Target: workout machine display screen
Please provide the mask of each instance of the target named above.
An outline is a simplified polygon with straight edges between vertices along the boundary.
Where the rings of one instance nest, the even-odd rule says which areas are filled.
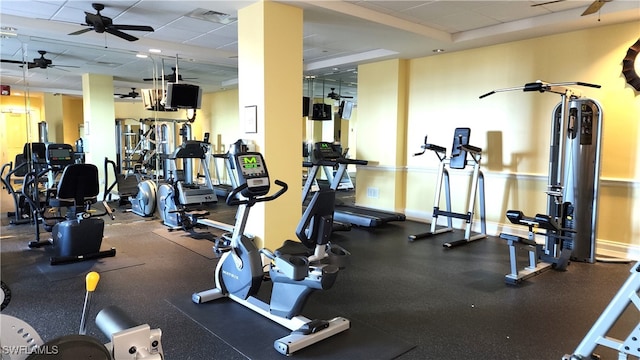
[[[329,142],[316,142],[315,147],[316,152],[315,154],[318,160],[333,160],[337,159],[341,157],[341,152],[337,151],[333,144]]]
[[[71,145],[65,144],[49,144],[46,149],[46,160],[49,165],[56,166],[64,166],[72,164],[74,161],[73,153],[74,155],[73,149]]]
[[[49,159],[52,160],[71,160],[72,156],[72,155],[68,149],[51,149],[49,152]]]
[[[248,188],[255,190],[258,188],[266,187],[268,192],[269,181],[268,174],[262,156],[258,153],[250,153],[246,154],[241,154],[237,156],[238,165],[240,169],[240,182],[246,182]]]

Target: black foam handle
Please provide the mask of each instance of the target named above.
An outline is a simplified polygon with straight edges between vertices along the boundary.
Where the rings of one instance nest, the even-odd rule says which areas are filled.
[[[479,95],[479,99],[481,99],[491,95],[495,94],[495,91],[491,91],[489,92],[484,94],[480,96]]]
[[[534,82],[532,83],[528,83],[524,85],[523,91],[541,91],[543,90],[543,86],[544,84],[540,82]]]
[[[577,85],[596,88],[601,88],[601,85],[588,83],[582,82],[577,82]]]

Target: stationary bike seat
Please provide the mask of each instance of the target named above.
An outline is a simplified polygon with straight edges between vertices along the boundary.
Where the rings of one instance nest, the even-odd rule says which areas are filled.
[[[286,240],[281,247],[275,250],[275,255],[280,256],[286,254],[286,255],[305,256],[309,256],[313,255],[313,249],[310,249],[300,242],[291,240]]]

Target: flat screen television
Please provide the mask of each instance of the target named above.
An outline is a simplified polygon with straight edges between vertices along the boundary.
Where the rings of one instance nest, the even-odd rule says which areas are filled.
[[[175,109],[179,108],[190,109],[201,109],[202,90],[199,86],[195,85],[179,83],[168,83],[167,88],[165,107]]]
[[[312,111],[312,116],[311,120],[322,120],[320,121],[328,120],[332,120],[332,106],[328,104],[316,103],[317,104],[313,104]]]
[[[304,117],[309,116],[311,115],[310,111],[312,102],[312,100],[310,97],[304,96],[303,95],[302,102],[302,116]]]
[[[353,107],[353,102],[346,100],[342,102],[340,108],[340,114],[342,119],[349,120],[351,116]]]

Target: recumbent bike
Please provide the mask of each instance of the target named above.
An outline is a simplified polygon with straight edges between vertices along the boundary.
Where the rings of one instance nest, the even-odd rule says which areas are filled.
[[[238,186],[227,196],[227,205],[239,205],[230,245],[222,255],[215,270],[215,288],[193,294],[192,302],[202,303],[226,297],[292,330],[290,334],[274,341],[274,347],[278,352],[287,355],[349,329],[351,321],[342,317],[336,317],[330,320],[309,319],[300,315],[308,296],[315,290],[325,290],[332,287],[337,277],[341,261],[336,260],[347,256],[347,252],[336,246],[328,246],[332,227],[334,190],[328,189],[316,192],[296,230],[300,243],[289,240],[274,253],[266,249],[258,250],[251,240],[243,235],[251,207],[257,203],[275,200],[287,191],[287,184],[278,180],[274,181],[280,188],[274,195],[268,195],[270,188],[270,180],[264,160],[260,153],[249,152],[234,154],[233,159],[237,171]],[[270,301],[266,303],[256,297],[265,276],[260,254],[270,259],[269,276],[273,284]],[[311,257],[300,251],[300,246],[313,250]]]
[[[49,166],[41,170],[32,172],[26,175],[22,191],[32,209],[35,226],[36,239],[27,244],[31,249],[53,244],[54,254],[50,259],[50,264],[55,265],[105,257],[113,257],[116,253],[115,248],[100,251],[104,230],[104,221],[99,216],[108,215],[113,219],[113,210],[103,201],[105,211],[101,213],[94,213],[90,206],[96,202],[99,191],[98,168],[93,164],[74,164],[72,147],[67,144],[46,144],[46,162]],[[55,187],[46,189],[46,197],[44,203],[40,203],[38,187],[39,179],[48,174],[60,172],[62,173]],[[45,220],[45,228],[51,228],[52,238],[45,240],[40,240],[40,219]],[[55,209],[59,216],[48,218],[44,215],[51,209]],[[67,208],[63,217],[60,213],[62,208]]]

